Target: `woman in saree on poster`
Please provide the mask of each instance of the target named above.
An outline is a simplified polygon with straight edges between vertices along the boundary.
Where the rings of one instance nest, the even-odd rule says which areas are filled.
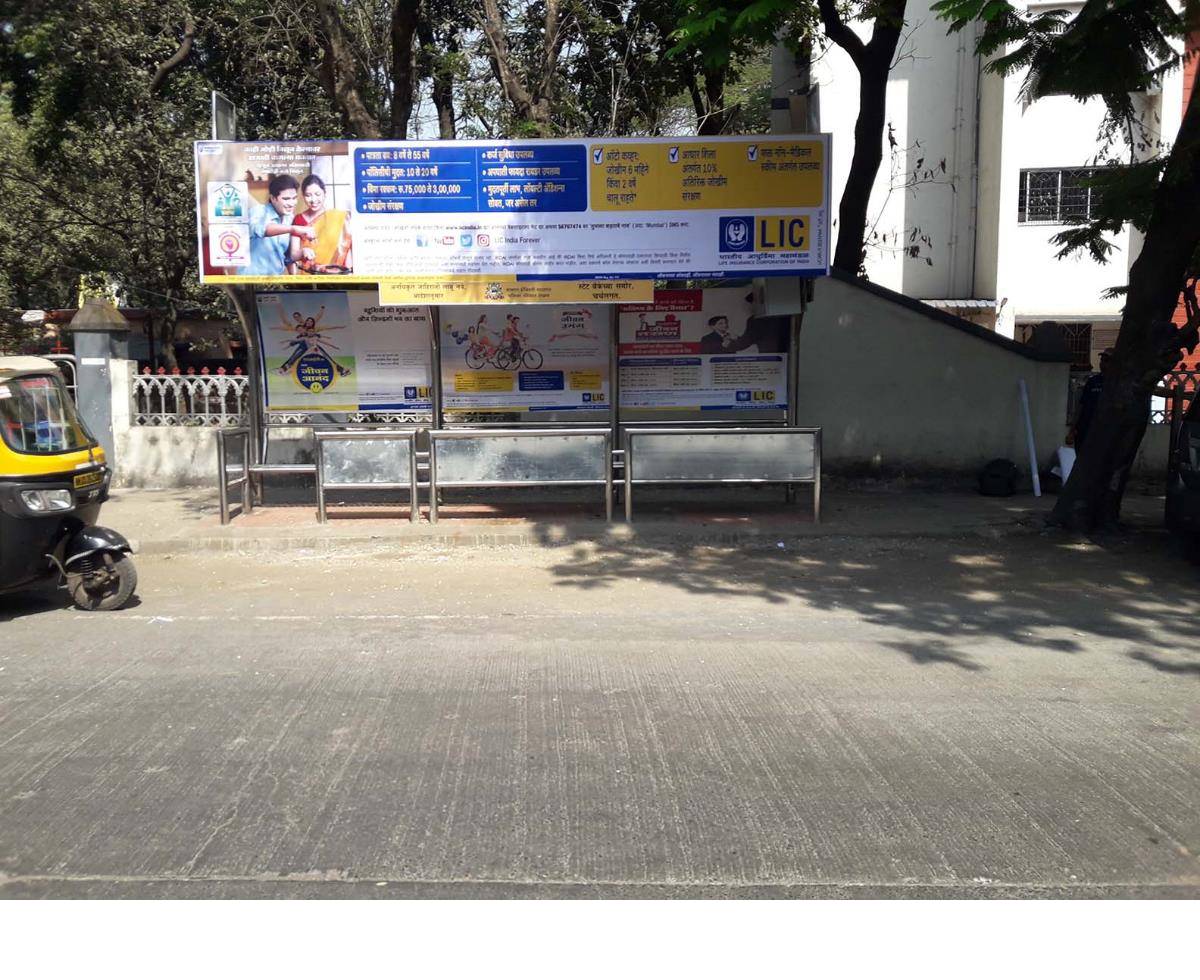
[[[294,241],[292,245],[292,257],[300,274],[346,273],[352,269],[352,242],[349,211],[326,208],[326,186],[323,179],[312,173],[301,182],[301,192],[306,204],[306,210],[295,217],[293,223],[298,226],[312,228],[316,234],[315,240],[307,242]]]

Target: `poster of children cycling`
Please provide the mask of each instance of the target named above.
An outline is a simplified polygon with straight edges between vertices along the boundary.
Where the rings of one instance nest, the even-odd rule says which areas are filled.
[[[340,412],[424,409],[430,408],[430,323],[426,307],[379,307],[376,292],[306,291],[259,293],[257,299],[262,368],[267,410]]]
[[[443,306],[441,329],[443,407],[479,411],[607,410],[609,403],[609,322],[607,308],[600,306]]]

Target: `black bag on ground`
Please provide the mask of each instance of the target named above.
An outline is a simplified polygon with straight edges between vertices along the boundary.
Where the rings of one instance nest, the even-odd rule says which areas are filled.
[[[983,466],[979,474],[979,490],[981,494],[991,496],[1010,496],[1016,493],[1020,470],[1013,462],[1007,459],[993,459]]]

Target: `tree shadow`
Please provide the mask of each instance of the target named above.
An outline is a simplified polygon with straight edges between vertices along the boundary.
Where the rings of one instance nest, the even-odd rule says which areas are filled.
[[[1136,651],[1129,654],[1130,659],[1146,664],[1157,670],[1172,674],[1185,675],[1194,675],[1200,678],[1200,661],[1174,662],[1144,651]]]
[[[978,657],[982,641],[998,640],[1048,654],[1076,655],[1098,639],[1126,641],[1145,650],[1133,658],[1159,670],[1180,674],[1200,673],[1200,664],[1175,662],[1169,656],[1200,647],[1200,598],[1195,594],[1195,568],[1167,548],[1163,534],[1146,532],[1101,545],[1060,535],[1025,533],[947,538],[894,538],[812,537],[723,547],[643,538],[576,543],[551,569],[561,587],[593,592],[629,579],[653,580],[691,594],[733,598],[755,598],[774,607],[792,604],[812,610],[850,612],[870,624],[902,633],[882,643],[920,665],[948,664],[970,673],[987,670]]]

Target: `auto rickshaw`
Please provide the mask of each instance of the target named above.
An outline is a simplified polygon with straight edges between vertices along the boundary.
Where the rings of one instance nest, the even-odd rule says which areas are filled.
[[[136,588],[137,578],[128,541],[117,532],[95,525],[102,504],[108,497],[110,474],[104,451],[81,421],[54,362],[36,357],[0,357],[0,593],[24,590],[56,577],[65,583],[74,604],[83,610],[113,610],[126,604]]]

